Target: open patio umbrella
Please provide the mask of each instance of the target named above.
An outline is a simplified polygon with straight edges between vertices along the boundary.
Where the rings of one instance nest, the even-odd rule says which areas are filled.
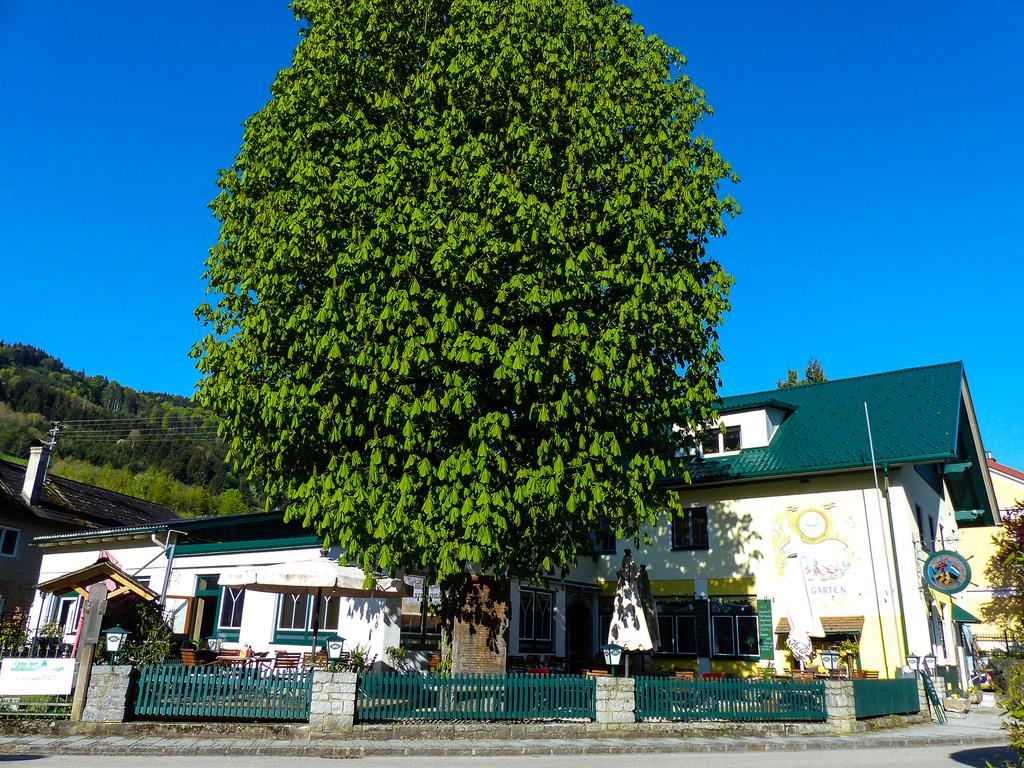
[[[313,629],[312,650],[315,654],[318,639],[320,606],[323,596],[378,597],[394,597],[406,595],[410,590],[401,579],[374,577],[368,589],[365,585],[366,578],[362,569],[349,566],[341,566],[338,562],[322,557],[315,560],[287,562],[260,568],[247,569],[241,568],[221,574],[219,582],[222,586],[240,587],[253,591],[312,595],[314,599],[312,623]]]
[[[799,661],[801,670],[810,659],[813,653],[812,637],[824,637],[824,632],[820,620],[811,604],[806,581],[806,575],[802,559],[796,552],[787,556],[784,566],[783,581],[785,587],[788,617],[790,625],[790,630],[786,643],[795,658]]]
[[[621,646],[626,655],[625,674],[629,674],[629,653],[640,653],[652,651],[657,647],[655,641],[658,632],[653,600],[650,596],[650,587],[644,571],[636,566],[631,555],[631,551],[626,549],[618,575],[617,584],[607,643]],[[653,616],[653,636],[650,620]],[[646,581],[646,589],[642,585]]]

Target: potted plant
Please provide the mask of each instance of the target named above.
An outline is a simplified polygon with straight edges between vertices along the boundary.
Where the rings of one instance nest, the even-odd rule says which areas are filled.
[[[859,642],[855,640],[844,640],[838,644],[838,650],[846,670],[846,675],[851,675],[855,670],[857,657],[859,653]]]

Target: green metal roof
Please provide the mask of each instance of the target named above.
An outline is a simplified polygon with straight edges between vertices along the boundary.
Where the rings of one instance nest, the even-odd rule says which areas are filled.
[[[163,525],[124,527],[82,531],[64,534],[46,535],[33,538],[32,543],[41,546],[60,543],[69,543],[99,539],[124,538],[136,536],[140,537],[165,531],[170,527],[167,523]]]
[[[845,470],[872,466],[863,403],[868,402],[877,464],[890,465],[954,460],[957,454],[957,438],[961,409],[962,363],[956,362],[722,398],[719,408],[721,414],[761,408],[779,408],[789,411],[767,447],[745,448],[735,455],[690,459],[686,465],[694,484],[717,483]]]

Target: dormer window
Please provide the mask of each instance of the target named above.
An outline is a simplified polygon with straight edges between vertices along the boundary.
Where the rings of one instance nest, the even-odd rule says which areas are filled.
[[[702,454],[706,456],[719,453],[740,451],[741,445],[741,426],[728,426],[724,431],[717,428],[709,430],[702,435],[701,440]]]

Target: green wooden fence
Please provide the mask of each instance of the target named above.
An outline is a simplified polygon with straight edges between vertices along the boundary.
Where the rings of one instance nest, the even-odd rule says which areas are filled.
[[[827,719],[825,685],[819,682],[799,683],[780,681],[755,681],[733,680],[702,681],[640,676],[636,678],[636,719],[763,721],[821,721]]]
[[[199,667],[168,664],[155,664],[139,666],[134,711],[136,716],[142,718],[183,719],[275,720],[294,721],[308,720],[312,693],[312,670],[273,670],[224,666]]]
[[[876,680],[853,680],[855,703],[855,711],[857,719],[862,719],[893,714],[910,714],[919,712],[920,704],[916,678]]]
[[[408,720],[515,720],[594,719],[596,710],[596,681],[592,678],[569,675],[538,675],[516,674],[503,675],[469,674],[429,675],[386,673],[372,673],[359,676],[356,712],[357,720],[365,722]]]

